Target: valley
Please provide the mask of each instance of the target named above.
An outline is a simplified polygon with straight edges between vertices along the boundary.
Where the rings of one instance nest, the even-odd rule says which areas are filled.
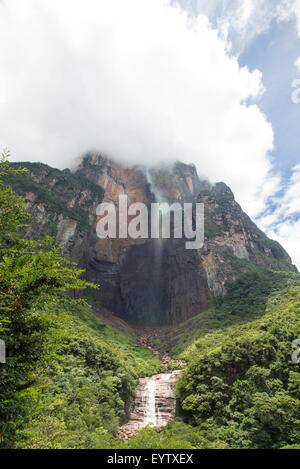
[[[1,390],[0,421],[0,446],[4,448],[39,449],[142,449],[299,448],[300,377],[299,366],[291,361],[292,342],[300,337],[300,276],[284,249],[261,232],[236,202],[230,189],[223,183],[212,184],[199,178],[193,166],[179,163],[170,168],[152,169],[151,178],[143,168],[123,167],[99,155],[87,155],[73,173],[30,162],[28,173],[20,169],[27,164],[4,165],[3,187],[0,191],[2,233],[0,257],[1,301],[0,331],[7,345],[7,364],[0,368]],[[203,202],[205,206],[205,241],[201,249],[191,251],[184,249],[184,239],[100,240],[95,233],[97,205],[103,200],[117,203],[120,193],[128,194],[131,202],[151,203],[159,197],[171,202]]]

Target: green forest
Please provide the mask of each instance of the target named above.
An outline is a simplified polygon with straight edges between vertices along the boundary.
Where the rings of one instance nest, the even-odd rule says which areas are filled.
[[[261,267],[251,269],[229,284],[226,296],[214,299],[209,310],[179,325],[161,328],[153,338],[155,354],[137,344],[135,330],[120,319],[109,320],[96,314],[89,294],[75,300],[69,293],[75,290],[88,292],[102,287],[83,280],[83,271],[62,256],[60,249],[49,236],[41,240],[22,239],[22,229],[30,220],[23,200],[6,182],[15,177],[20,182],[26,169],[8,164],[7,155],[3,155],[0,170],[0,338],[6,343],[6,364],[0,362],[0,448],[33,449],[133,449],[137,448],[178,449],[277,449],[300,448],[300,365],[292,361],[293,341],[300,338],[300,274],[274,271]],[[174,359],[184,359],[188,364],[177,385],[176,395],[179,405],[178,416],[163,429],[147,427],[126,442],[116,436],[118,428],[126,419],[128,407],[134,396],[139,378],[153,375],[162,371],[161,354],[167,350]]]

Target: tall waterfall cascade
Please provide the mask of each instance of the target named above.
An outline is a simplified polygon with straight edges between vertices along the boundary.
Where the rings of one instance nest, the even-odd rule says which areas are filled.
[[[156,381],[154,377],[150,378],[146,384],[145,389],[145,416],[144,421],[145,425],[150,425],[157,426],[156,405],[155,399],[156,395]]]

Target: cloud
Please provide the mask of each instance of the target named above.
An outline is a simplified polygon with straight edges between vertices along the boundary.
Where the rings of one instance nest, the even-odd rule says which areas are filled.
[[[296,0],[294,1],[294,5],[293,7],[294,13],[296,17],[297,23],[298,36],[300,37],[300,0]]]
[[[288,20],[295,19],[297,28],[298,35],[300,38],[300,0],[281,0],[281,7],[279,10],[279,20]]]
[[[276,240],[282,244],[289,253],[291,253],[294,262],[300,270],[300,252],[299,248],[300,244],[300,208],[299,204],[300,196],[300,165],[296,165],[293,169],[290,177],[282,194],[273,198],[273,205],[266,215],[259,220],[259,223],[261,227],[271,238]]]
[[[268,236],[273,239],[279,242],[283,246],[284,246],[287,252],[291,253],[293,262],[297,267],[300,271],[300,254],[299,250],[300,236],[300,220],[294,222],[290,221],[284,223],[280,223],[275,230],[271,230],[268,232]]]
[[[279,22],[292,20],[296,19],[298,31],[300,35],[300,0],[269,0],[221,0],[183,0],[171,0],[175,3],[179,3],[181,6],[194,15],[205,14],[209,19],[227,39],[231,41],[234,52],[238,54],[242,52],[245,48],[253,39],[269,30],[273,21]]]
[[[300,70],[300,57],[295,61],[295,65],[299,72]]]
[[[179,9],[162,0],[57,0],[5,0],[0,5],[0,50],[2,99],[0,105],[0,145],[10,148],[16,160],[42,161],[61,168],[71,165],[74,158],[90,150],[97,150],[127,163],[157,164],[177,159],[196,164],[199,173],[215,181],[224,180],[232,187],[239,201],[250,215],[254,216],[264,209],[268,196],[263,189],[267,184],[276,186],[276,179],[270,178],[271,162],[269,154],[273,147],[273,128],[257,105],[263,90],[261,73],[240,67],[236,58],[228,53],[228,45],[210,25],[204,15],[192,20]]]

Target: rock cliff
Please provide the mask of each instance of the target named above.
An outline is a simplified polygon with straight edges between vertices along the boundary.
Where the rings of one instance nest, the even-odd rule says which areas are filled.
[[[28,176],[23,175],[13,183],[18,192],[25,197],[28,210],[34,215],[26,234],[39,237],[49,233],[62,244],[64,253],[86,270],[87,278],[101,285],[99,292],[94,293],[96,301],[113,313],[130,322],[154,324],[174,324],[187,319],[208,308],[211,297],[225,293],[227,280],[233,280],[256,264],[274,269],[295,271],[289,256],[279,244],[267,238],[241,209],[229,188],[223,182],[212,185],[206,180],[199,179],[195,166],[178,163],[173,166],[151,170],[140,167],[124,167],[100,155],[88,154],[72,175],[69,170],[59,171],[40,164],[23,164],[29,168]],[[181,202],[203,202],[205,209],[205,244],[200,250],[186,250],[184,239],[128,239],[101,240],[97,237],[95,229],[97,221],[96,208],[101,201],[112,202],[118,207],[118,196],[124,194],[128,195],[128,203],[142,202],[149,206],[153,201]]]

